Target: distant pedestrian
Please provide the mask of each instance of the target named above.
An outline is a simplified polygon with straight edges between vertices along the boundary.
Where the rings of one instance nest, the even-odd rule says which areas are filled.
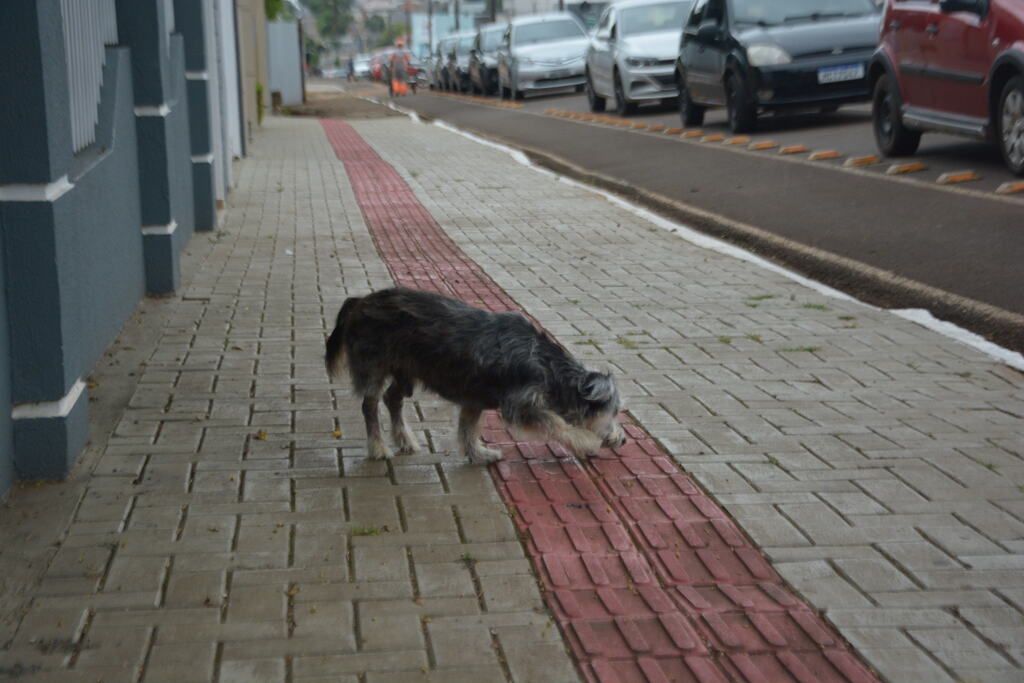
[[[388,61],[389,91],[389,95],[393,97],[397,95],[404,95],[408,93],[408,73],[410,61],[410,53],[404,49],[404,41],[399,39],[396,43],[396,48],[390,55]]]
[[[347,60],[347,80],[350,82],[355,80],[355,74],[354,59],[350,55]]]

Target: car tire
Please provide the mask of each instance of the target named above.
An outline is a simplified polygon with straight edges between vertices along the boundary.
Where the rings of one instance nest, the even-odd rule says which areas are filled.
[[[1024,175],[1024,76],[1015,76],[1006,83],[999,99],[999,106],[995,113],[997,138],[1005,163],[1012,172],[1019,176]]]
[[[736,73],[729,73],[726,78],[726,94],[728,121],[730,129],[733,133],[744,133],[753,131],[756,127],[757,117],[756,108],[752,101],[746,81]]]
[[[512,100],[520,100],[524,99],[524,91],[517,89],[517,85],[514,81],[510,86],[510,96]]]
[[[594,89],[589,71],[585,75],[585,92],[587,97],[589,108],[592,113],[599,113],[605,111],[607,102],[605,98],[598,95]]]
[[[616,99],[616,113],[620,116],[629,116],[635,114],[637,110],[637,104],[626,100],[619,73],[616,71],[614,75],[614,87]]]
[[[499,96],[501,100],[506,100],[510,99],[510,92],[503,82],[499,81],[498,86]]]
[[[896,82],[890,74],[884,74],[877,80],[872,99],[872,125],[877,147],[884,156],[905,156],[915,154],[920,143],[921,132],[908,129],[903,126],[901,115],[901,99]]]
[[[678,105],[681,121],[684,127],[697,126],[703,125],[706,109],[702,106],[695,104],[689,95],[688,89],[680,78],[678,82],[679,95],[678,96]]]

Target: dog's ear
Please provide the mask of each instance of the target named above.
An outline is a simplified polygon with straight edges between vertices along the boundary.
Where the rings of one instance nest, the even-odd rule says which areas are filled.
[[[580,392],[583,398],[588,401],[594,403],[606,403],[612,400],[616,393],[616,389],[614,381],[610,373],[606,373],[591,371],[585,375],[580,384]]]

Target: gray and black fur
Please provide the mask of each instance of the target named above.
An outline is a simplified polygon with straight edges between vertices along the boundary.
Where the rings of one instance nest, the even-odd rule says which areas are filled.
[[[416,452],[417,444],[402,415],[402,404],[418,384],[460,407],[458,442],[460,450],[474,462],[494,462],[502,457],[499,451],[483,447],[479,440],[481,412],[496,408],[513,431],[532,437],[557,441],[577,454],[593,454],[602,446],[620,446],[626,439],[616,417],[622,404],[612,375],[589,370],[519,313],[489,313],[447,296],[395,287],[346,300],[338,313],[336,325],[327,342],[325,361],[331,379],[348,372],[355,393],[363,398],[362,408],[367,430],[369,455],[373,458],[390,458],[383,442],[377,407],[382,396],[390,414],[393,437],[400,454]]]

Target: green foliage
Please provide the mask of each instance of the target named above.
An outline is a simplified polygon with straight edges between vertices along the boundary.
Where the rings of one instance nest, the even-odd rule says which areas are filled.
[[[385,47],[393,45],[397,39],[405,36],[408,32],[408,28],[403,24],[396,22],[387,27],[383,33],[378,37],[377,44],[378,47]]]
[[[381,33],[385,31],[387,27],[384,18],[378,15],[375,15],[368,18],[365,23],[366,30],[372,33]]]
[[[304,0],[303,4],[312,12],[317,21],[317,25],[323,37],[328,41],[342,37],[346,34],[351,24],[352,18],[351,8],[353,4],[351,0]]]
[[[264,0],[265,4],[265,12],[268,21],[275,21],[285,10],[285,0]]]

